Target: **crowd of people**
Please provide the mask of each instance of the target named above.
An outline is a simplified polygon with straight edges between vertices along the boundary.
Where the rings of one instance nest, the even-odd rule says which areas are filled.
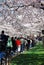
[[[41,40],[41,38],[38,37],[38,38],[34,38],[34,36],[31,37],[31,36],[27,36],[27,38],[24,37],[22,35],[21,37],[11,37],[9,35],[6,35],[4,34],[4,31],[2,31],[0,36],[0,50],[1,52],[6,52],[7,53],[8,50],[10,54],[12,50],[15,53],[16,52],[19,53],[19,52],[24,52],[25,50],[28,50],[30,49],[36,45],[36,39]],[[39,38],[39,39],[38,38]]]
[[[7,62],[6,64],[7,64],[9,59],[11,55],[12,57],[16,54],[17,55],[20,53],[24,52],[25,50],[29,51],[27,50],[34,48],[32,47],[36,47],[35,46],[38,41],[41,42],[42,41],[42,37],[40,35],[36,37],[33,36],[35,35],[25,37],[23,36],[18,36],[20,37],[14,36],[16,37],[10,37],[10,36],[5,34],[4,30],[3,29],[0,35],[0,53],[1,65],[2,65],[3,58],[4,58],[8,61]],[[7,59],[8,59],[8,60],[7,60]]]

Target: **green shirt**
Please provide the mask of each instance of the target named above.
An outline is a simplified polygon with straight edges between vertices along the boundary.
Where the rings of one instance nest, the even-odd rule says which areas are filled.
[[[7,47],[13,47],[12,42],[10,38],[8,38],[7,45]]]

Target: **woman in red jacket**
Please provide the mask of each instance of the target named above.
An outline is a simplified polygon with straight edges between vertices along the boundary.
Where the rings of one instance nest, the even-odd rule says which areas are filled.
[[[21,42],[19,38],[16,40],[17,50],[19,52],[20,52],[21,46]]]

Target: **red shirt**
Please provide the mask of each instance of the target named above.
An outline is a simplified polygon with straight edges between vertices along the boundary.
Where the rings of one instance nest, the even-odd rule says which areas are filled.
[[[20,40],[16,40],[16,44],[17,46],[21,45],[21,41]]]

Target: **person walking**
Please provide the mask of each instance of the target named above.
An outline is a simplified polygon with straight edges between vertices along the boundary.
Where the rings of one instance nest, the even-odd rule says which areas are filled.
[[[18,54],[19,53],[21,48],[21,42],[19,38],[18,37],[16,41],[17,49]]]
[[[10,39],[12,40],[13,50],[15,52],[17,48],[15,38],[13,37]]]
[[[0,50],[5,51],[6,50],[6,46],[7,40],[7,34],[6,36],[3,29],[0,36],[1,42],[1,47],[2,49]]]

